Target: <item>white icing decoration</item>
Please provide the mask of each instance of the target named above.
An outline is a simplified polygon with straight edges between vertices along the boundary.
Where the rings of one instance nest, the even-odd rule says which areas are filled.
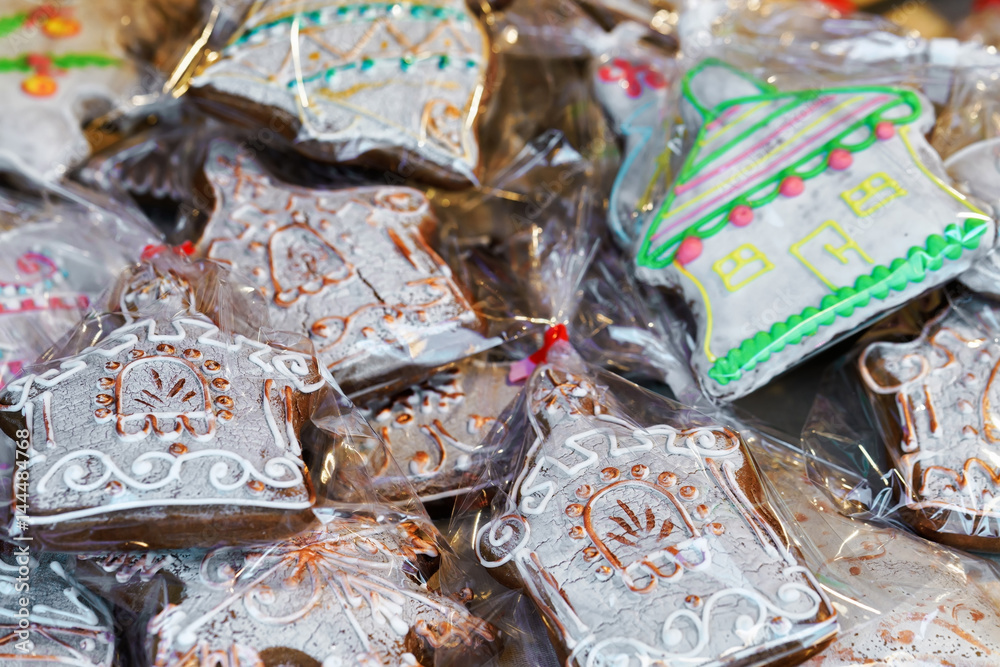
[[[562,413],[546,422],[544,438],[537,434],[512,489],[506,515],[481,527],[474,545],[481,564],[488,568],[515,565],[519,580],[545,614],[559,620],[559,640],[570,654],[569,663],[593,666],[663,664],[698,665],[765,654],[770,646],[809,645],[835,631],[834,610],[809,572],[799,566],[786,545],[736,481],[736,471],[745,465],[740,437],[721,427],[703,427],[681,431],[665,424],[643,428],[607,412],[594,400],[592,417],[574,401],[599,393],[596,387],[586,390],[572,377],[530,396],[538,412]],[[631,630],[618,631],[604,619],[619,607],[628,616],[640,616],[638,595],[647,595],[650,612],[668,600],[675,599],[656,620],[661,631],[657,647],[627,636]],[[569,449],[585,457],[581,465],[553,465],[552,453]],[[733,613],[740,600],[750,601],[759,611],[751,615]],[[596,436],[609,445],[606,451],[580,444]],[[712,624],[727,623],[719,631],[738,640],[714,639]],[[586,428],[596,417],[609,428]],[[622,448],[623,437],[633,437],[639,444]],[[776,586],[758,588],[756,582],[762,577]],[[702,527],[691,515],[716,521]],[[591,593],[598,600],[596,609],[586,605]],[[832,615],[817,619],[822,605]],[[705,592],[684,597],[684,590]],[[542,367],[534,377],[548,377]],[[589,576],[591,589],[587,589],[583,575]]]

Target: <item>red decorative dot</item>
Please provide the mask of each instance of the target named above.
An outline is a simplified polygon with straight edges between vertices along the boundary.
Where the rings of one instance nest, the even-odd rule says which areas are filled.
[[[848,169],[853,164],[853,157],[847,150],[841,149],[835,149],[829,154],[828,161],[830,168],[840,171]]]
[[[797,176],[792,176],[783,180],[780,186],[780,193],[786,197],[796,197],[800,195],[804,192],[804,183],[803,179]]]
[[[754,215],[752,210],[749,206],[743,205],[735,206],[730,213],[729,219],[732,224],[739,227],[743,227],[748,225],[753,221]]]
[[[880,140],[887,140],[892,138],[895,134],[895,128],[893,124],[887,121],[880,121],[875,128],[875,135]]]
[[[687,237],[681,244],[677,251],[676,260],[682,265],[689,264],[699,257],[702,252],[703,246],[701,239],[694,237]]]

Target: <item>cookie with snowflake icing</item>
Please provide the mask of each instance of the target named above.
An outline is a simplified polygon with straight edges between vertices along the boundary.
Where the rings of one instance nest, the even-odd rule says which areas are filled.
[[[502,412],[520,391],[521,386],[508,381],[510,364],[473,358],[442,370],[431,377],[398,392],[387,394],[378,390],[352,399],[379,435],[424,503],[436,503],[444,511],[451,509],[449,501],[467,491],[479,480],[490,457],[496,452],[482,443]],[[386,459],[382,474],[389,463]]]
[[[30,482],[14,491],[20,507],[12,527],[15,534],[27,533],[53,550],[81,550],[138,544],[159,548],[251,543],[295,532],[310,522],[314,495],[303,459],[299,431],[308,418],[314,392],[324,384],[312,357],[223,331],[196,308],[193,287],[171,273],[146,273],[141,266],[134,281],[122,281],[120,313],[102,318],[96,341],[89,347],[13,381],[0,396],[0,426],[17,444],[17,464],[30,471]]]
[[[1000,467],[995,460],[1000,442],[1000,386],[994,381],[1000,358],[1000,310],[986,298],[972,297],[958,301],[927,325],[919,339],[906,343],[878,342],[867,347],[858,361],[861,376],[872,400],[882,413],[881,423],[886,427],[886,445],[906,488],[904,518],[927,538],[962,548],[1000,552]]]
[[[431,367],[454,360],[441,354],[463,356],[462,347],[478,338],[476,316],[446,264],[428,244],[427,237],[436,224],[424,194],[411,188],[388,186],[319,190],[287,185],[268,174],[256,160],[240,155],[236,145],[219,141],[212,145],[204,168],[217,196],[213,214],[197,246],[208,257],[229,264],[250,277],[269,302],[272,327],[311,336],[319,358],[348,392],[391,380],[404,381],[408,373],[422,374],[420,356],[436,357]],[[445,338],[451,351],[438,349]]]
[[[922,135],[933,127],[933,108],[923,96],[905,88],[866,86],[783,92],[713,60],[694,67],[682,82],[684,114],[696,138],[669,195],[646,228],[636,261],[641,279],[676,290],[690,306],[697,331],[690,359],[707,395],[728,400],[747,394],[798,362],[877,316],[960,274],[991,248],[996,231],[992,219],[950,186],[939,159]]]
[[[253,549],[227,548],[206,553],[191,551],[164,553],[123,554],[91,561],[81,566],[114,573],[110,597],[134,598],[129,586],[143,591],[143,583],[168,574],[183,592],[172,599],[160,601],[153,616],[135,625],[137,645],[142,646],[140,665],[155,666],[215,667],[219,663],[235,665],[392,665],[483,664],[497,642],[496,629],[470,613],[462,602],[429,589],[417,571],[423,561],[439,559],[431,528],[415,521],[376,521],[359,518],[337,518],[288,540]]]
[[[408,177],[415,166],[423,177],[458,186],[474,182],[478,158],[475,123],[484,92],[490,52],[486,34],[463,0],[430,0],[419,2],[353,2],[345,0],[267,0],[257,4],[228,44],[191,80],[191,92],[210,109],[251,118],[294,141],[299,151],[318,159],[402,169]]]
[[[538,368],[526,387],[531,444],[509,496],[477,535],[476,546],[481,562],[502,580],[524,587],[546,620],[568,665],[621,664],[762,664],[765,660],[794,662],[819,650],[837,631],[836,613],[811,572],[804,568],[784,529],[765,499],[760,477],[740,436],[727,428],[695,423],[672,424],[635,422],[606,388],[556,362]]]
[[[107,604],[77,583],[65,558],[52,555],[29,553],[28,541],[15,546],[5,543],[0,546],[0,614],[6,619],[0,626],[0,662],[9,667],[29,667],[40,663],[69,664],[85,667],[112,667],[117,664],[113,618]]]

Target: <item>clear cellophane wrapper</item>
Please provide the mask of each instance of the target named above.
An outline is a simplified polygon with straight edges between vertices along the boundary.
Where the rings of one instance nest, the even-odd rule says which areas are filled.
[[[997,353],[998,325],[996,302],[989,297],[969,293],[957,286],[920,300],[872,328],[859,340],[853,351],[827,371],[801,437],[814,478],[845,515],[890,520],[906,526],[930,540],[976,551],[997,552],[998,532],[994,499],[993,427],[994,415],[992,359]]]
[[[933,146],[945,157],[944,165],[960,191],[983,202],[995,217],[1000,210],[1000,189],[997,185],[997,176],[1000,171],[1000,100],[995,93],[996,64],[976,63],[957,70],[953,79],[950,95],[932,137]],[[973,268],[961,277],[962,282],[977,292],[996,295],[1000,278],[1000,262],[995,248],[989,255],[974,264]],[[998,57],[992,48],[989,57],[996,62]]]
[[[74,186],[47,185],[12,171],[4,171],[5,185],[0,191],[0,232],[3,238],[4,276],[0,280],[3,318],[0,322],[0,383],[9,382],[68,331],[112,283],[120,270],[139,256],[145,246],[158,240],[157,232],[138,211]]]
[[[997,46],[1000,42],[1000,8],[994,0],[977,0],[973,5],[971,14],[960,21],[956,27],[956,36],[963,40],[978,42],[988,46]]]
[[[92,153],[123,137],[152,104],[161,100],[161,91],[190,36],[207,20],[198,1],[166,2],[159,0],[126,1],[80,0],[47,4],[28,0],[16,0],[4,6],[0,36],[0,58],[6,63],[3,80],[6,102],[0,118],[0,140],[4,157],[15,161],[22,170],[52,180],[64,177]]]
[[[811,546],[802,550],[808,566],[816,572],[838,613],[840,632],[831,645],[805,664],[838,667],[861,664],[890,664],[899,659],[929,666],[960,664],[975,666],[991,664],[1000,645],[1000,620],[996,613],[1000,584],[996,569],[990,562],[962,551],[927,541],[890,522],[845,516],[817,484],[798,446],[786,444],[788,439],[751,427],[742,431],[775,495],[790,519],[795,521],[795,538]]]
[[[292,143],[301,154],[320,161],[355,164],[398,173],[453,189],[478,184],[479,162],[476,127],[494,86],[493,53],[484,21],[463,2],[449,0],[434,6],[416,5],[401,11],[390,5],[326,5],[307,2],[215,3],[212,16],[218,18],[192,42],[171,82],[173,95],[184,95],[215,116],[243,126],[254,134],[267,133]],[[400,94],[410,96],[408,105],[394,104]],[[261,71],[275,70],[274,76],[260,76]],[[331,44],[350,44],[343,51]]]
[[[272,326],[312,336],[320,355],[347,394],[398,389],[434,374],[440,367],[541,331],[556,318],[548,285],[573,268],[564,248],[575,242],[574,231],[595,225],[603,174],[557,130],[543,131],[491,169],[486,185],[457,192],[429,188],[395,174],[299,159],[284,146],[259,143],[253,135],[220,131],[217,122],[182,118],[178,124],[165,124],[88,164],[85,179],[105,191],[137,201],[173,243],[193,242],[196,254],[229,263],[259,287],[271,303]],[[302,240],[320,264],[308,269],[311,255],[259,265],[251,247],[285,237],[267,226],[270,202],[284,206],[290,201],[296,205],[279,219],[312,225],[323,244],[311,249],[312,235]],[[354,232],[353,219],[378,220],[364,244],[348,242],[344,232]],[[353,300],[333,301],[334,284],[347,283]],[[237,233],[229,222],[236,217],[262,229]],[[330,215],[331,206],[355,202],[343,219]],[[312,286],[309,271],[325,272],[322,285]],[[387,313],[384,319],[357,319],[377,311]],[[374,329],[378,336],[366,341],[362,329]],[[338,321],[348,322],[338,339]],[[605,127],[597,110],[598,129]],[[372,287],[361,285],[360,274]]]
[[[671,300],[673,319],[688,324],[688,331],[674,341],[686,354],[705,393],[717,402],[738,399],[892,309],[932,287],[957,277],[988,255],[995,241],[990,205],[959,190],[934,149],[935,119],[947,112],[966,70],[957,71],[955,60],[966,46],[953,41],[900,38],[881,19],[844,18],[814,4],[776,3],[764,8],[738,10],[709,25],[701,47],[682,40],[681,62],[690,72],[680,81],[683,148],[671,162],[671,172],[678,175],[664,200],[655,204],[638,245],[639,278],[681,297]],[[851,156],[837,152],[849,174],[827,187],[832,171],[810,171],[790,157],[784,171],[769,158],[734,160],[754,176],[734,199],[719,195],[716,211],[697,198],[723,185],[719,155],[742,155],[738,140],[722,138],[708,147],[714,127],[731,122],[725,132],[744,122],[717,115],[758,97],[764,103],[772,94],[784,99],[801,90],[915,95],[921,119],[874,115],[860,124],[856,133],[821,149],[817,161],[840,150],[856,152]],[[938,226],[891,249],[873,236],[904,222],[899,213],[918,199],[878,195],[879,211],[865,209],[864,183],[870,176],[895,170],[876,165],[894,141],[913,160],[912,180],[893,174],[899,192],[920,193],[921,220],[936,220]],[[935,280],[910,283],[902,295],[876,290],[863,298],[868,279],[884,271],[898,275],[899,261],[925,250],[932,236],[949,235],[948,229],[974,233],[976,248],[926,274]],[[810,256],[807,246],[825,223],[838,237],[863,249],[865,266],[834,278]],[[746,224],[747,232],[773,218],[803,220],[801,232],[784,231],[775,245],[733,230]],[[787,110],[790,124],[773,130],[806,142],[815,125],[794,125],[797,111]],[[715,67],[732,70],[743,82],[720,75],[710,84]],[[882,126],[882,139],[875,139],[875,125],[891,117],[897,127]],[[776,174],[773,189],[757,185],[770,173]],[[850,294],[854,307],[829,310]],[[752,293],[768,281],[776,281],[758,300]],[[786,207],[808,202],[801,211],[787,218]],[[943,207],[938,215],[927,212],[931,199]],[[870,250],[878,246],[887,251],[881,258]],[[871,137],[858,143],[868,126]]]
[[[560,663],[583,666],[609,660],[631,665],[657,660],[711,660],[717,652],[739,653],[748,664],[765,664],[776,657],[800,660],[822,649],[837,633],[836,611],[816,576],[806,568],[808,544],[766,485],[740,435],[704,414],[651,393],[582,361],[567,341],[552,344],[546,360],[536,368],[518,401],[491,433],[491,445],[516,453],[511,459],[498,459],[483,479],[482,492],[454,514],[451,533],[462,549],[473,551],[496,580],[494,597],[528,613],[529,606],[542,616]],[[532,647],[540,664],[551,659],[549,651]],[[782,616],[781,629],[774,629],[775,615]]]
[[[119,659],[138,665],[214,665],[220,654],[241,664],[340,661],[345,664],[459,665],[484,662],[502,646],[499,631],[465,606],[478,596],[378,436],[313,357],[311,346],[299,336],[270,330],[261,297],[223,266],[162,249],[154,257],[126,270],[106,301],[26,376],[30,384],[9,386],[4,398],[4,428],[37,399],[41,420],[30,419],[28,436],[15,432],[32,463],[23,503],[11,521],[10,544],[78,554],[76,572],[65,562],[62,581],[78,580],[112,604],[115,634],[83,613],[60,621],[63,632],[93,633],[99,649],[118,639]],[[75,409],[85,411],[75,421],[95,430],[111,428],[108,438],[75,431],[62,415]],[[40,618],[33,629],[41,632],[52,619]],[[82,380],[81,389],[59,387]]]
[[[676,341],[685,339],[687,334],[682,322],[670,319],[668,306],[663,294],[637,281],[627,266],[621,252],[610,240],[605,239],[579,286],[580,297],[570,336],[577,351],[586,361],[637,381],[657,382],[667,386],[678,400],[690,405],[701,405],[706,401],[688,366],[683,349],[677,346]]]
[[[603,33],[603,27],[574,0],[543,0],[528,3],[515,1],[502,3],[485,13],[485,21],[498,53],[516,54],[521,56],[547,58],[585,57],[590,53],[592,41]]]
[[[664,197],[668,186],[673,179],[672,162],[683,141],[677,134],[677,88],[671,85],[680,78],[681,71],[676,59],[676,49],[655,41],[656,34],[634,22],[624,22],[592,43],[591,75],[595,97],[603,109],[621,147],[621,163],[608,195],[607,224],[613,238],[621,247],[631,250],[637,243],[646,219]]]
[[[924,38],[886,18],[860,10],[845,14],[821,1],[776,0],[762,3],[706,3],[706,10],[681,12],[678,30],[684,33],[685,56],[695,62],[707,55],[720,56],[751,72],[758,66],[757,76],[773,76],[772,82],[784,89],[782,78],[788,77],[788,87],[805,88],[815,78],[829,79],[898,82],[918,88],[936,105],[948,107],[954,98],[953,85],[961,86],[968,69],[995,67],[996,55],[979,43],[947,38]],[[946,158],[949,152],[935,141],[935,148]]]

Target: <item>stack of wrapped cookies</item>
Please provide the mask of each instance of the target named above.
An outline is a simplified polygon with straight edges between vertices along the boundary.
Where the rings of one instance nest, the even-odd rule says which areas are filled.
[[[0,594],[0,664],[93,667],[682,667],[899,665],[985,667],[1000,664],[1000,5],[800,0],[180,0],[8,0],[0,5]]]

